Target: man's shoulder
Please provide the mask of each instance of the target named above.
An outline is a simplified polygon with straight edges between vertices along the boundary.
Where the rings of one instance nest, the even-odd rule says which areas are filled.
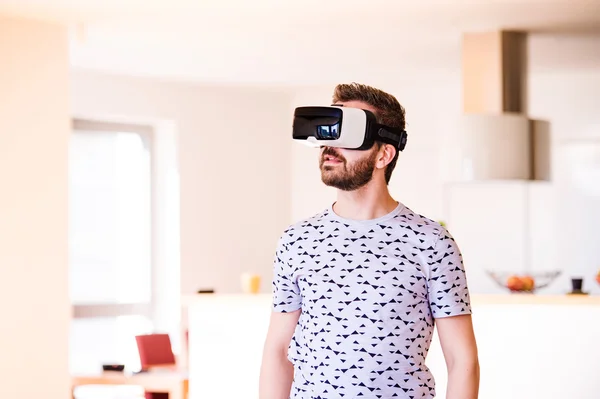
[[[421,247],[425,249],[434,247],[436,242],[445,234],[447,234],[447,230],[443,224],[428,217],[418,213],[405,206],[403,209],[394,220],[398,233],[402,235],[403,238],[412,238]]]
[[[302,218],[287,226],[283,231],[279,240],[283,243],[289,243],[295,241],[300,237],[305,236],[311,232],[316,230],[321,227],[326,223],[330,221],[328,217],[329,213],[329,209],[325,209],[325,210],[304,218]]]

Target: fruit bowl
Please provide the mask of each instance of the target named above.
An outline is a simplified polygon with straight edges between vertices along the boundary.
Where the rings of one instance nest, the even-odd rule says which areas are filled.
[[[556,278],[560,276],[561,271],[542,272],[534,273],[527,273],[501,272],[487,271],[487,273],[497,284],[513,293],[532,293],[551,284]]]

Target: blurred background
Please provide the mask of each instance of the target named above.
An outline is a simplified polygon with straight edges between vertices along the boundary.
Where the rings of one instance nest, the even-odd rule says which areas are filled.
[[[573,293],[595,302],[600,287],[600,0],[382,1],[318,1],[64,0],[0,0],[0,310],[3,314],[0,331],[0,387],[10,398],[67,398],[76,385],[79,398],[127,398],[170,393],[173,399],[194,380],[185,376],[130,381],[127,374],[103,378],[102,365],[123,365],[130,373],[150,368],[140,336],[157,338],[150,346],[168,348],[159,363],[172,363],[181,371],[190,357],[187,304],[203,290],[230,297],[245,293],[244,276],[255,276],[267,304],[276,242],[285,226],[326,208],[335,198],[335,191],[321,184],[316,151],[291,141],[292,113],[297,105],[328,105],[336,83],[361,82],[394,94],[406,109],[409,140],[389,185],[393,196],[417,212],[446,224],[461,246],[473,295],[484,297],[544,296],[558,302]],[[533,294],[511,294],[510,277],[531,276],[538,287]],[[238,313],[219,316],[234,320]]]

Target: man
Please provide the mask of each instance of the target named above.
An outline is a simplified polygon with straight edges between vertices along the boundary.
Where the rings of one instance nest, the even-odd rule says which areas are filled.
[[[337,189],[337,200],[321,213],[290,226],[280,238],[274,263],[273,310],[264,348],[260,379],[260,399],[350,399],[435,398],[435,380],[424,363],[436,325],[448,370],[447,399],[474,399],[478,397],[479,371],[477,350],[472,326],[470,298],[460,251],[452,237],[443,226],[413,212],[389,194],[388,185],[398,157],[397,147],[377,141],[369,150],[358,150],[324,147],[319,151],[322,182]],[[405,129],[405,111],[393,96],[364,84],[345,84],[336,86],[333,97],[335,105],[364,109],[374,113],[378,123],[394,128]]]

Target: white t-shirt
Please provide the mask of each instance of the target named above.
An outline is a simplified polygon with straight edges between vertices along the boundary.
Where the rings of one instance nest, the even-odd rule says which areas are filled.
[[[287,355],[296,369],[290,397],[294,399],[349,399],[432,398],[436,395],[434,378],[424,363],[433,334],[435,318],[471,313],[470,299],[460,251],[452,237],[445,228],[399,204],[395,210],[381,218],[365,221],[349,220],[339,217],[331,207],[312,217],[288,227],[279,240],[274,264],[273,309],[278,312],[288,312],[303,309]]]

